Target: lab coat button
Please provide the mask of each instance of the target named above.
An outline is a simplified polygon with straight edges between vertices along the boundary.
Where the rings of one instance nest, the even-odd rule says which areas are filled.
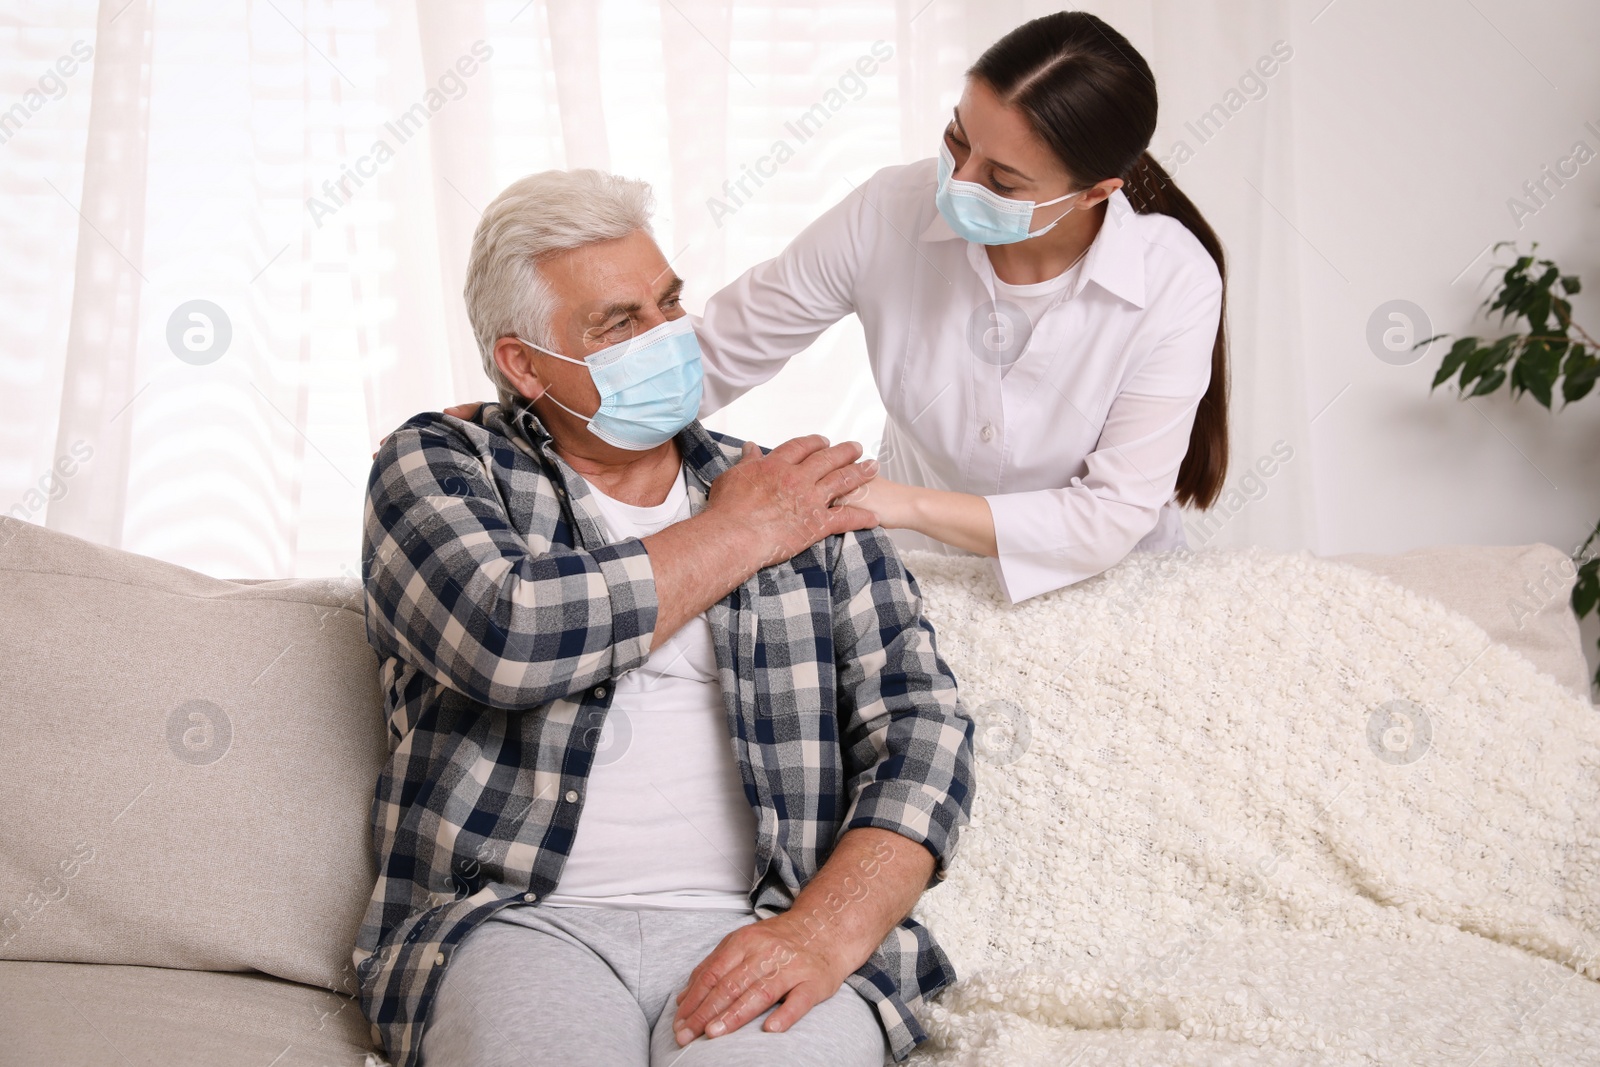
[[[986,423],[981,429],[979,434],[981,441],[988,442],[994,437],[994,431],[992,425]]]

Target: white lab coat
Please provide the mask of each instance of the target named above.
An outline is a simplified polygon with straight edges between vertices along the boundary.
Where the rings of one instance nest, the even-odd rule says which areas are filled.
[[[1076,281],[1040,318],[1022,350],[992,343],[1012,324],[995,316],[993,271],[983,247],[957,238],[934,207],[935,159],[883,169],[805,229],[779,256],[754,267],[710,298],[697,324],[706,376],[702,418],[768,378],[833,323],[853,311],[864,327],[871,370],[887,410],[882,475],[897,481],[985,496],[993,512],[998,552],[994,573],[1012,603],[1097,575],[1135,548],[1158,549],[1186,545],[1173,493],[1198,403],[1207,388],[1223,292],[1218,268],[1196,238],[1176,218],[1136,214],[1120,189],[1109,198],[1104,222],[1083,259]],[[893,537],[902,548],[943,548],[909,531],[896,530]]]

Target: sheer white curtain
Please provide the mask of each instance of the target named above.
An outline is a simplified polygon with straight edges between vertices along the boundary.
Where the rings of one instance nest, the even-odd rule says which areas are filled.
[[[505,0],[244,0],[112,0],[0,11],[0,202],[8,219],[0,291],[0,510],[75,535],[230,577],[357,573],[362,494],[377,438],[416,412],[490,395],[459,297],[466,254],[480,209],[513,178],[545,167],[598,166],[650,180],[657,193],[659,243],[689,284],[690,307],[784,242],[878,168],[931,155],[966,66],[994,37],[1053,6],[995,0]],[[1121,0],[1084,5],[1124,31],[1154,66],[1164,115],[1153,149],[1163,159],[1190,141],[1178,178],[1229,247],[1235,476],[1282,442],[1294,456],[1190,536],[1193,543],[1303,545],[1310,535],[1308,411],[1296,317],[1299,248],[1293,235],[1292,58],[1240,95],[1240,78],[1295,32],[1284,6],[1266,1]],[[811,430],[876,443],[883,419],[855,322],[842,322],[768,384],[714,418],[713,426],[768,443]],[[874,49],[892,56],[867,77],[853,71]],[[1203,144],[1185,125],[1210,113]]]

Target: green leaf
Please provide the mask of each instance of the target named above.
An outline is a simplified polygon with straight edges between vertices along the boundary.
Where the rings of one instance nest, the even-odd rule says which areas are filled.
[[[1490,346],[1480,343],[1468,351],[1457,379],[1458,386],[1464,393],[1483,373],[1493,353]]]
[[[1502,369],[1496,369],[1483,377],[1469,395],[1474,396],[1486,395],[1495,391],[1506,381],[1507,373]]]
[[[1519,399],[1521,394],[1530,388],[1530,381],[1528,376],[1532,370],[1523,358],[1519,358],[1509,366],[1510,391],[1513,399]]]
[[[1556,320],[1554,325],[1550,326],[1546,332],[1567,336],[1570,323],[1572,319],[1570,302],[1560,297],[1552,296],[1551,306]]]
[[[1501,311],[1501,323],[1525,300],[1528,287],[1524,279],[1512,276],[1509,271],[1498,293],[1493,295],[1487,309],[1491,314],[1497,310]]]
[[[1567,295],[1577,295],[1580,291],[1580,280],[1578,276],[1574,275],[1562,277],[1562,285],[1564,290]]]
[[[1478,348],[1469,355],[1462,370],[1460,381],[1464,391],[1471,382],[1484,377],[1492,372],[1497,375],[1495,384],[1489,391],[1503,383],[1507,375],[1501,369],[1511,357],[1514,347],[1521,339],[1519,335],[1510,334],[1495,341],[1492,345]],[[1484,391],[1480,381],[1479,388],[1469,395],[1481,395]]]
[[[1549,318],[1551,309],[1551,295],[1546,289],[1534,293],[1530,298],[1527,305],[1522,311],[1523,316],[1529,323],[1532,333],[1544,333]]]
[[[1478,337],[1464,337],[1455,342],[1444,359],[1433,381],[1430,391],[1451,378],[1463,364],[1478,343]]]
[[[1542,340],[1531,340],[1524,347],[1517,361],[1513,377],[1520,381],[1521,387],[1532,394],[1547,409],[1552,408],[1554,384],[1561,372],[1561,357],[1566,347],[1564,342],[1553,343]]]
[[[1600,602],[1600,558],[1588,560],[1579,570],[1572,594],[1572,605],[1579,618],[1587,616]]]
[[[1593,389],[1600,374],[1600,360],[1592,353],[1579,344],[1573,344],[1567,355],[1563,371],[1562,392],[1564,401],[1569,404],[1583,398]]]

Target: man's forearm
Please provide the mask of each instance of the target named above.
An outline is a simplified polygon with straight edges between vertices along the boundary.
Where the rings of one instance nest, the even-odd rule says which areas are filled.
[[[877,827],[859,827],[845,832],[821,869],[798,893],[794,904],[784,915],[799,922],[822,954],[835,962],[839,974],[847,975],[859,968],[914,906],[934,870],[934,857],[925,846],[893,831]]]
[[[735,525],[710,508],[691,519],[678,522],[642,539],[651,561],[657,592],[657,621],[650,650],[654,651],[679,629],[748,579],[763,563],[762,547],[750,528]]]

